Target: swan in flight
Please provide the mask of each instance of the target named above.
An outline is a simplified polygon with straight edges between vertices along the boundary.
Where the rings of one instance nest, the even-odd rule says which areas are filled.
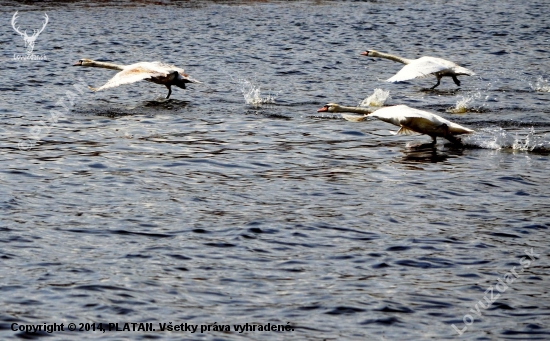
[[[416,59],[408,59],[393,55],[380,52],[373,50],[367,50],[369,51],[362,52],[361,55],[372,57],[376,57],[383,58],[406,64],[399,72],[392,77],[386,80],[388,82],[399,82],[421,77],[426,77],[433,74],[437,79],[437,83],[430,89],[434,89],[440,85],[440,81],[442,77],[451,77],[456,85],[460,87],[460,82],[456,76],[463,75],[472,76],[476,74],[468,69],[460,66],[450,61],[439,58],[426,56]]]
[[[185,74],[183,69],[157,61],[153,62],[141,62],[129,65],[120,65],[111,63],[95,61],[88,59],[82,59],[73,65],[75,66],[96,67],[117,70],[121,71],[99,88],[92,88],[92,90],[97,91],[119,86],[119,85],[132,83],[144,80],[158,84],[166,85],[169,92],[165,99],[168,99],[172,93],[171,86],[173,85],[185,89],[185,83],[202,83]]]
[[[362,114],[364,116],[352,115],[343,115],[344,118],[351,121],[359,121],[364,120],[367,116],[376,118],[380,120],[400,127],[396,134],[411,134],[415,132],[428,135],[432,137],[432,143],[435,144],[438,136],[446,139],[453,143],[461,144],[460,139],[454,136],[456,135],[473,133],[473,130],[447,120],[435,114],[428,112],[412,108],[405,105],[399,105],[386,107],[373,111],[367,108],[341,106],[334,103],[329,103],[316,111],[320,112],[341,113],[349,112],[350,113]]]

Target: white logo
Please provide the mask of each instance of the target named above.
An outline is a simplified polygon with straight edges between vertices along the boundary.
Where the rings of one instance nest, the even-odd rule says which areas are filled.
[[[13,16],[11,22],[12,26],[16,33],[17,33],[23,37],[27,51],[26,52],[26,56],[20,55],[14,55],[14,59],[43,60],[47,59],[45,55],[42,56],[33,54],[36,38],[42,33],[46,26],[49,20],[47,14],[45,14],[45,21],[41,29],[34,29],[31,36],[28,35],[26,30],[22,32],[19,29],[19,27],[16,27],[17,16],[18,12],[16,11]]]

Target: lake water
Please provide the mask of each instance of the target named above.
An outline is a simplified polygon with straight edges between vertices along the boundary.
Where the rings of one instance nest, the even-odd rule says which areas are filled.
[[[550,7],[547,1],[461,1],[305,2],[129,2],[3,2],[1,9],[0,174],[0,339],[24,338],[127,340],[418,340],[422,339],[503,340],[550,340],[550,252],[548,232],[550,225]],[[315,111],[329,101],[356,106],[376,91],[390,91],[384,105],[404,104],[435,113],[477,131],[459,148],[440,140],[435,147],[417,146],[431,140],[427,135],[393,136],[397,128],[381,121],[348,122],[337,115]],[[165,87],[143,81],[94,93],[85,87],[99,87],[116,73],[111,70],[70,66],[82,57],[122,64],[159,60],[177,65],[204,84],[191,84],[186,91],[176,87],[168,101]],[[394,84],[383,82],[403,66],[391,61],[360,56],[368,48],[412,58],[428,55],[452,60],[478,74],[463,78],[460,89],[447,77],[434,92],[435,77]],[[46,12],[50,21],[36,39],[34,53],[48,60],[14,60],[14,54],[25,54],[24,40],[9,24],[17,10],[20,30],[40,29]],[[69,323],[119,323],[152,323],[156,331],[68,331]],[[13,326],[64,324],[64,331],[29,333],[13,330]],[[293,326],[289,331],[234,331],[234,325],[260,327],[270,324]],[[160,331],[163,323],[196,325],[198,331]],[[212,324],[230,326],[231,332],[199,329]],[[52,122],[51,112],[65,113]]]

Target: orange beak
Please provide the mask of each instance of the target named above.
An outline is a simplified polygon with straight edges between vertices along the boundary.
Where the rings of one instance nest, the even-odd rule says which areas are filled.
[[[326,106],[323,107],[317,110],[317,112],[326,112],[328,111],[328,107]]]

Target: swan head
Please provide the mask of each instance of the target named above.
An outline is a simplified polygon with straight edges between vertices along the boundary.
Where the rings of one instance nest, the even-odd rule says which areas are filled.
[[[367,50],[363,52],[362,51],[361,55],[366,56],[372,57],[376,57],[378,55],[378,51],[372,50]]]
[[[88,59],[80,59],[72,66],[94,66],[95,64],[96,63],[92,60]]]
[[[341,106],[335,103],[327,103],[326,105],[316,111],[319,112],[328,112],[332,113],[339,112],[340,107]]]

